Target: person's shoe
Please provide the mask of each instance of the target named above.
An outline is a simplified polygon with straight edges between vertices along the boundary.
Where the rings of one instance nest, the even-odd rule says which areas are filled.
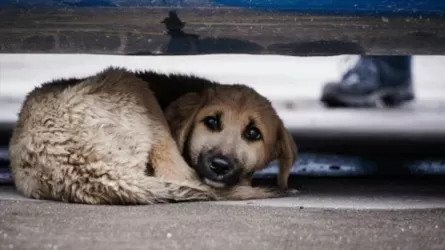
[[[322,93],[321,100],[326,106],[333,107],[376,107],[380,102],[387,106],[397,106],[414,99],[414,94],[412,86],[411,72],[407,71],[397,71],[393,69],[383,61],[369,57],[362,56],[353,68],[347,71],[340,82],[329,83],[324,86]]]

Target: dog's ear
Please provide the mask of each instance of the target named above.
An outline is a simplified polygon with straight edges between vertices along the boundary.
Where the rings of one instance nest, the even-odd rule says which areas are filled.
[[[278,159],[279,165],[280,171],[279,169],[278,183],[279,187],[285,189],[288,185],[288,179],[292,168],[296,160],[297,156],[297,147],[292,136],[288,131],[281,120],[280,120],[277,133],[276,152],[275,158]]]
[[[183,152],[185,142],[188,136],[192,129],[195,117],[203,103],[203,99],[201,95],[197,93],[188,93],[171,103],[165,110],[164,114],[168,123],[172,134],[174,138],[177,143],[180,152]]]

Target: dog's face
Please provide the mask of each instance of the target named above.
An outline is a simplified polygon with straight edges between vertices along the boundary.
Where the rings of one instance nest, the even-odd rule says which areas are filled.
[[[283,187],[287,186],[287,179],[291,168],[296,158],[296,145],[272,107],[269,101],[250,88],[239,85],[223,85],[210,88],[199,94],[194,93],[185,95],[170,105],[166,110],[166,117],[179,147],[190,166],[194,168],[205,183],[216,188],[221,188],[241,184],[249,184],[254,172],[263,168],[271,161],[276,159],[280,159],[280,173],[279,184]]]

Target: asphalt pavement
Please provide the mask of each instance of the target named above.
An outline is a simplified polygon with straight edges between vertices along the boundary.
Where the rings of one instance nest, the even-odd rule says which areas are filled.
[[[443,249],[445,245],[445,209],[444,182],[432,181],[425,183],[364,180],[349,181],[341,180],[307,180],[302,182],[304,188],[294,197],[236,202],[208,202],[186,203],[144,206],[96,206],[32,200],[19,196],[11,186],[1,186],[0,191],[0,249],[181,249],[240,249],[244,250],[301,249]]]

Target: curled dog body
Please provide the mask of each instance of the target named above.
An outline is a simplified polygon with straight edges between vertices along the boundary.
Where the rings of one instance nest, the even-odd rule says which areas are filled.
[[[229,132],[209,134],[201,124],[197,124],[198,115],[212,105],[209,98],[212,92],[223,92],[228,87],[199,78],[184,76],[171,76],[147,72],[129,72],[123,69],[110,68],[91,77],[80,79],[60,80],[45,84],[35,89],[26,97],[10,142],[11,167],[16,187],[23,194],[32,198],[91,204],[147,204],[186,201],[263,198],[277,196],[272,190],[249,187],[249,179],[252,172],[266,165],[273,158],[282,158],[287,162],[281,170],[281,186],[285,187],[288,173],[296,155],[295,146],[277,144],[283,136],[289,139],[283,131],[270,136],[267,131],[272,130],[280,131],[281,121],[276,116],[269,126],[255,120],[255,126],[264,131],[263,144],[242,144],[229,150],[230,146],[242,141],[235,141],[234,131],[243,127],[246,123],[237,122],[235,113],[224,112],[223,121]],[[203,172],[204,166],[223,165],[230,161],[228,168],[238,173],[220,183]],[[187,104],[193,96],[198,96],[196,105]],[[277,145],[286,150],[269,150]],[[193,122],[187,121],[188,117],[193,117]]]

